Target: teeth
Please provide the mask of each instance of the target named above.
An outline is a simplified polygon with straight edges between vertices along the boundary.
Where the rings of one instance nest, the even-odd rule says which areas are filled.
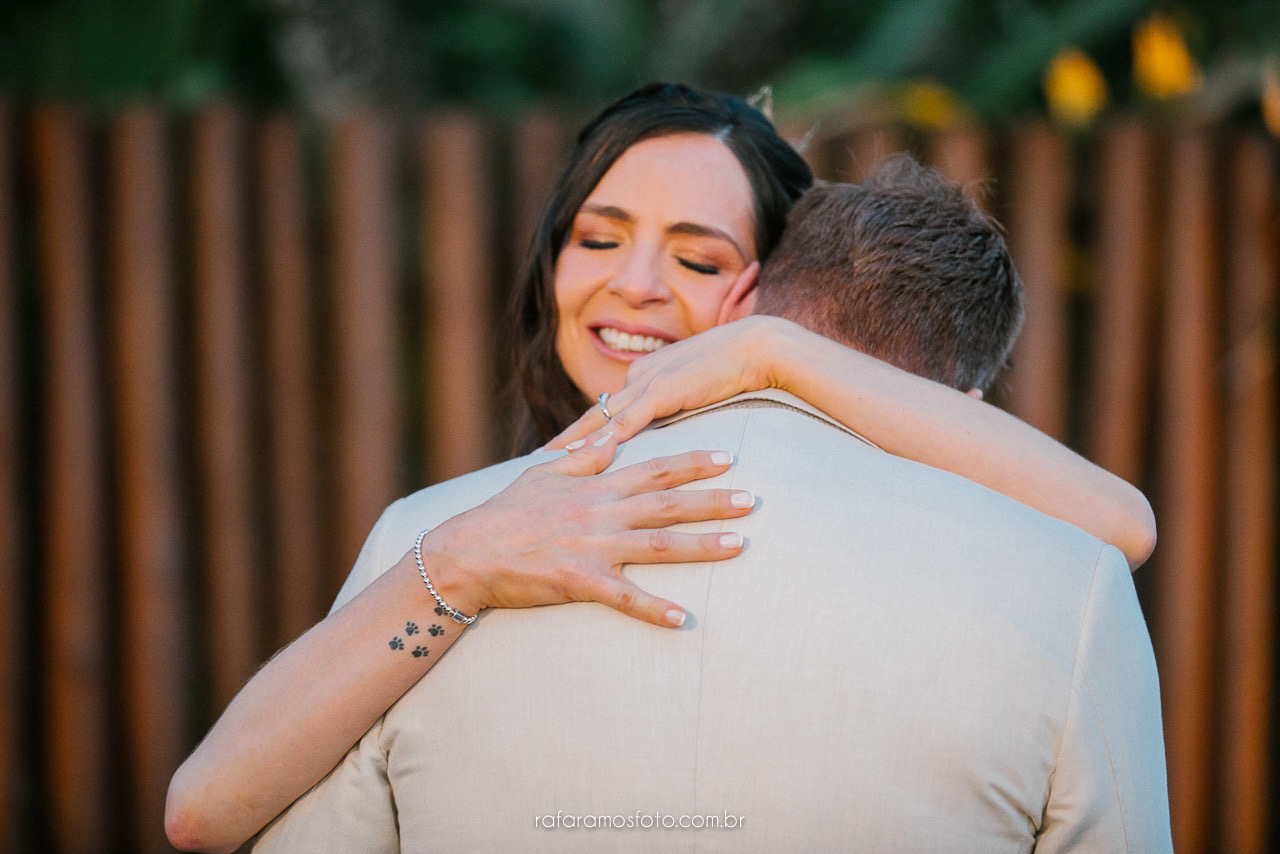
[[[611,349],[623,351],[648,353],[655,351],[668,343],[666,340],[649,336],[634,335],[609,327],[600,327],[597,332],[602,341]]]

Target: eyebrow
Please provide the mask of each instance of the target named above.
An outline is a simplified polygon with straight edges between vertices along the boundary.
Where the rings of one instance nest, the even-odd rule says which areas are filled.
[[[736,250],[740,258],[745,261],[746,257],[740,245],[727,232],[711,226],[682,220],[666,228],[667,233],[714,238],[726,241]],[[609,205],[583,204],[581,211],[628,224],[634,223],[635,217],[624,209]]]

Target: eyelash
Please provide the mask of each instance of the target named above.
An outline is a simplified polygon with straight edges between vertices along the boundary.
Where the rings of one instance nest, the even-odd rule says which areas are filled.
[[[676,258],[679,263],[686,268],[703,275],[716,275],[721,271],[716,265],[701,264],[683,259]],[[583,239],[578,242],[581,247],[590,250],[607,250],[617,248],[619,244],[613,241]]]
[[[715,275],[720,272],[719,268],[713,265],[700,264],[683,259],[677,259],[681,265],[695,272],[705,275]]]

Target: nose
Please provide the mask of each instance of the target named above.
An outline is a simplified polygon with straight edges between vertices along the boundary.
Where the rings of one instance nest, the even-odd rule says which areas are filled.
[[[609,282],[607,286],[609,291],[621,297],[628,306],[638,308],[653,303],[667,302],[671,297],[671,292],[663,279],[661,267],[661,250],[657,247],[646,247],[636,243],[629,254],[623,267]]]

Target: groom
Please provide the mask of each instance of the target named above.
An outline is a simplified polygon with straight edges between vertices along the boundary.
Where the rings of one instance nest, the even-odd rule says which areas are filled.
[[[782,851],[1171,851],[1157,680],[1150,643],[1124,558],[1094,538],[963,479],[883,453],[812,407],[782,392],[765,390],[666,420],[623,446],[616,466],[695,447],[730,451],[739,461],[714,486],[750,487],[762,498],[754,514],[734,521],[750,546],[731,562],[627,568],[642,588],[688,606],[690,619],[680,631],[658,629],[592,603],[489,613],[350,752],[339,766],[262,834],[257,851]],[[802,200],[759,285],[758,310],[773,311],[958,388],[985,387],[1006,359],[1021,318],[1021,289],[998,231],[976,207],[935,173],[902,159],[865,184],[818,187]],[[394,504],[378,522],[340,598],[348,600],[411,547],[416,534],[502,490],[533,459],[512,462],[432,487]],[[788,294],[802,280],[817,289],[794,304]],[[713,532],[721,522],[685,526]]]

